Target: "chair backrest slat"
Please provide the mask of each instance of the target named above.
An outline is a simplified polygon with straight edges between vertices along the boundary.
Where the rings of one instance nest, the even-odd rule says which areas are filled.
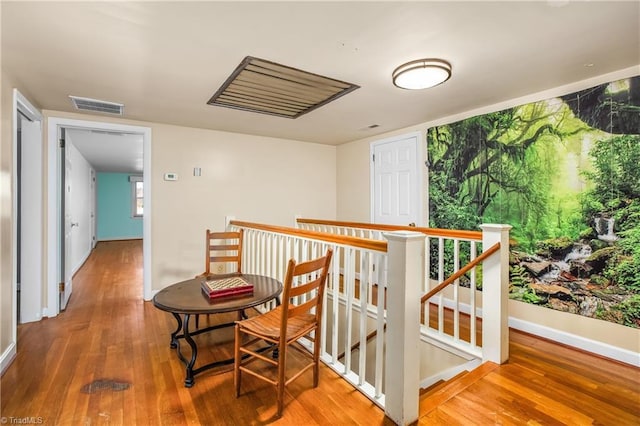
[[[333,252],[333,249],[328,249],[325,256],[298,264],[293,258],[289,261],[284,284],[282,303],[281,330],[286,330],[288,319],[310,312],[315,308],[315,327],[316,333],[320,332],[324,290],[326,286],[327,278]],[[294,286],[296,278],[307,278],[309,274],[312,279]],[[281,339],[286,339],[285,333],[282,333]],[[295,303],[294,298],[298,298],[298,304]]]
[[[288,314],[289,318],[292,318],[303,314],[308,313],[315,307],[317,307],[318,298],[316,295],[314,298],[307,301],[298,305],[290,305],[288,310]]]
[[[213,263],[235,263],[235,273],[241,273],[242,269],[242,250],[243,230],[233,231],[213,232],[208,229],[206,231],[206,244],[205,271],[203,275],[214,275],[217,273],[210,268]]]

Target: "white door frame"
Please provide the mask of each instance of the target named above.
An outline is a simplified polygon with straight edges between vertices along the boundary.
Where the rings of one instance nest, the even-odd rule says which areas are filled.
[[[424,139],[424,134],[420,131],[416,131],[410,133],[398,135],[379,140],[374,141],[370,143],[370,153],[369,157],[370,161],[370,222],[374,224],[375,206],[375,189],[374,166],[373,156],[375,151],[376,146],[383,144],[415,137],[417,142],[417,152],[416,156],[417,168],[417,176],[416,193],[412,195],[417,198],[417,217],[416,226],[421,227],[424,221],[423,208],[425,199],[423,193],[423,184],[425,179],[425,175],[423,167],[424,161],[424,147],[422,142]]]
[[[143,171],[144,195],[143,236],[143,296],[144,300],[152,299],[151,280],[151,142],[151,128],[147,127],[120,124],[53,117],[49,117],[47,125],[48,171],[47,186],[48,190],[47,201],[47,251],[48,261],[47,265],[48,301],[48,316],[55,316],[60,312],[58,298],[58,284],[60,273],[59,233],[60,223],[60,202],[58,198],[58,189],[60,185],[60,171],[58,141],[58,131],[60,127],[100,130],[140,134],[143,136]]]
[[[17,336],[17,274],[19,265],[17,263],[17,253],[18,235],[17,222],[18,214],[17,207],[18,181],[17,177],[18,165],[17,151],[18,139],[18,110],[25,114],[29,119],[35,122],[40,122],[41,133],[43,117],[39,110],[33,106],[29,100],[21,94],[17,89],[13,88],[12,134],[12,174],[11,178],[12,182],[12,255],[12,290],[11,331],[11,338],[8,347],[0,356],[0,368],[3,373],[16,354]],[[38,253],[31,253],[27,256],[32,256],[37,264],[43,265],[43,252]],[[36,304],[38,304],[38,311],[42,312],[42,304],[40,298],[34,299],[29,298]],[[40,211],[35,213],[34,217],[38,217],[42,220],[44,211],[40,204]],[[42,154],[42,137],[39,145]],[[41,154],[40,159],[44,158]],[[42,163],[39,168],[42,169]],[[23,255],[22,258],[27,257]]]

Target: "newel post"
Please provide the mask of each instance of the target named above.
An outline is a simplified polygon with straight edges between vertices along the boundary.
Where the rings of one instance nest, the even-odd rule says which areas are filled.
[[[385,359],[385,415],[399,425],[407,425],[418,420],[420,375],[420,303],[422,284],[424,273],[423,265],[424,257],[425,235],[417,232],[397,231],[382,234],[388,241],[387,322]]]
[[[509,225],[495,224],[482,224],[483,237],[482,242],[484,251],[488,249],[496,243],[500,241],[500,250],[491,256],[483,262],[482,299],[482,317],[483,321],[482,332],[483,362],[489,361],[499,364],[506,362],[509,357],[508,303],[509,283],[509,230],[513,227]]]

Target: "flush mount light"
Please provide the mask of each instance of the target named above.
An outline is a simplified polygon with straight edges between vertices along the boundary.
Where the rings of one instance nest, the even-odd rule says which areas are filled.
[[[396,68],[392,74],[393,84],[400,88],[413,90],[429,88],[440,84],[451,78],[451,65],[446,61],[439,59],[430,58],[417,60],[406,63]]]

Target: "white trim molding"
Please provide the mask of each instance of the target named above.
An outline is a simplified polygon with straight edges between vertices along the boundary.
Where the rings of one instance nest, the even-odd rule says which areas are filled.
[[[7,369],[11,364],[15,358],[17,353],[16,348],[16,342],[11,342],[10,344],[0,357],[0,375],[4,375],[4,374]]]
[[[578,349],[631,365],[640,368],[640,353],[636,352],[584,337],[511,316],[509,316],[508,323],[509,327],[524,332]],[[461,313],[469,314],[470,310],[470,306],[465,303],[459,303],[459,309]],[[452,299],[444,298],[443,301],[445,308],[453,309],[455,305]],[[482,319],[482,308],[476,308],[476,316]],[[438,299],[434,299],[429,302],[436,303]]]
[[[592,353],[638,367],[640,367],[640,353],[621,348],[611,345],[559,330],[513,317],[509,317],[509,326],[514,329],[529,333],[544,338]]]
[[[17,300],[18,270],[21,266],[18,262],[18,204],[17,200],[18,188],[18,130],[19,112],[33,122],[37,122],[40,130],[40,141],[38,151],[38,160],[43,162],[42,142],[43,118],[41,112],[17,89],[13,88],[12,113],[12,166],[11,211],[12,219],[11,280],[11,336],[8,347],[2,355],[0,360],[2,374],[15,357],[17,342],[18,307]],[[39,276],[33,289],[37,291],[37,286],[43,287],[43,278],[44,254],[42,250],[37,253],[28,253],[37,266]],[[35,321],[42,318],[43,305],[41,297],[35,297],[28,302],[34,304],[30,310],[36,313],[34,317],[28,321]],[[41,224],[44,213],[44,208],[42,204],[43,188],[41,184],[35,189],[39,200],[38,209],[32,217]],[[36,239],[42,239],[44,231],[40,225],[36,235]],[[42,168],[42,164],[35,164],[35,168]]]
[[[151,128],[109,122],[91,121],[54,117],[49,117],[47,121],[47,147],[48,151],[47,202],[47,252],[49,256],[47,275],[48,297],[48,316],[56,316],[59,312],[57,284],[59,276],[59,244],[58,225],[60,220],[58,216],[59,207],[58,192],[60,169],[58,158],[58,129],[62,127],[101,130],[139,134],[143,136],[143,175],[144,189],[143,238],[143,300],[150,300],[153,296],[151,281],[151,192]]]

